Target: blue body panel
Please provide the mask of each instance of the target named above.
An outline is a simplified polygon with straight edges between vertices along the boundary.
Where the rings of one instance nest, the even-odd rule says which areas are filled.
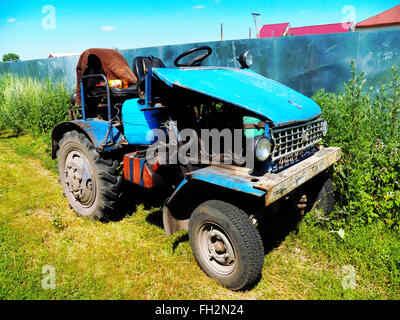
[[[86,134],[95,147],[98,152],[108,151],[122,147],[123,137],[120,131],[116,128],[112,126],[110,131],[110,122],[94,118],[84,120],[82,119],[63,122],[58,124],[52,131],[52,159],[56,159],[56,152],[58,148],[58,143],[66,132],[75,130]]]
[[[116,144],[122,141],[122,136],[120,131],[116,127],[111,126],[111,130],[107,136],[110,125],[108,121],[101,120],[96,118],[89,118],[86,120],[81,119],[79,120],[75,120],[59,124],[55,129],[58,127],[69,125],[72,126],[76,126],[80,128],[86,132],[92,141],[96,148],[96,149],[104,147],[104,152],[108,148],[103,146],[107,145]],[[106,137],[108,138],[106,142]]]
[[[156,141],[152,133],[151,129],[159,129],[161,125],[155,116],[161,111],[156,109],[152,110],[141,110],[146,107],[139,103],[139,99],[131,99],[124,102],[122,108],[122,118],[124,126],[124,133],[125,137],[129,144],[151,145]]]
[[[261,197],[265,195],[265,191],[258,189],[254,188],[254,185],[258,183],[252,181],[252,176],[241,173],[235,172],[234,170],[215,166],[210,166],[191,172],[190,175],[185,177],[178,186],[173,193],[168,199],[166,205],[175,200],[174,199],[178,193],[181,193],[185,186],[190,186],[191,181],[196,180],[201,181],[232,190],[249,194],[257,197]]]
[[[240,174],[236,174],[232,170],[226,169],[219,167],[213,166],[209,166],[204,168],[197,170],[191,173],[191,178],[227,188],[260,197],[264,195],[266,192],[252,187],[258,183],[251,181],[253,177],[249,175]]]
[[[294,90],[279,83],[264,77],[250,70],[243,69],[213,68],[208,68],[182,68],[178,69],[164,68],[152,68],[153,76],[163,81],[170,86],[178,86],[204,94],[233,104],[263,116],[272,121],[276,127],[295,122],[305,121],[318,117],[321,113],[319,106],[311,99],[299,93]]]

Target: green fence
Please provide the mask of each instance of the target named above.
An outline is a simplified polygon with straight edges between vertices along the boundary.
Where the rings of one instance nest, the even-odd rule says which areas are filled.
[[[272,79],[282,83],[308,96],[312,95],[316,90],[323,88],[328,91],[337,91],[342,89],[342,85],[350,76],[350,61],[354,60],[360,70],[365,71],[368,81],[367,85],[377,86],[391,78],[391,66],[400,66],[400,30],[382,30],[378,31],[358,32],[335,34],[279,37],[281,38],[249,39],[155,47],[120,50],[131,66],[134,57],[151,55],[161,58],[168,67],[173,67],[173,62],[176,56],[186,50],[199,45],[209,45],[215,51],[202,65],[231,66],[239,66],[236,59],[244,50],[251,50],[255,60],[252,70]],[[48,78],[52,81],[64,80],[71,89],[76,85],[75,67],[79,56],[26,61],[11,63],[0,63],[0,73],[9,72],[41,79]]]

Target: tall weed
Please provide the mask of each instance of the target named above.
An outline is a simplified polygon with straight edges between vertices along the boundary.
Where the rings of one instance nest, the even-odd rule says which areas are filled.
[[[341,146],[343,150],[343,156],[341,162],[335,167],[334,176],[340,208],[339,216],[347,219],[351,218],[353,222],[368,223],[379,220],[384,222],[392,227],[398,227],[400,223],[400,82],[398,71],[393,67],[393,80],[377,89],[364,87],[366,81],[363,71],[359,75],[352,61],[352,77],[345,85],[345,93],[327,93],[322,90],[316,93],[313,98],[322,108],[323,116],[327,119],[329,126],[329,131],[325,142],[329,145]]]
[[[28,133],[34,136],[39,136],[50,132],[56,124],[67,119],[69,100],[69,94],[63,83],[53,85],[49,80],[42,82],[26,77],[19,77],[9,74],[2,74],[0,77],[0,123],[2,127],[10,128],[15,134]]]

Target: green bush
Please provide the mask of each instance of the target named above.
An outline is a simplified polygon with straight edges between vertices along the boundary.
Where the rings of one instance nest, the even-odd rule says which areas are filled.
[[[49,80],[42,82],[26,77],[19,77],[9,74],[2,74],[0,77],[0,122],[2,127],[10,128],[15,134],[28,133],[34,136],[38,136],[50,132],[56,124],[67,119],[69,100],[69,93],[63,83],[53,85]]]
[[[383,221],[391,227],[398,227],[400,223],[400,122],[399,114],[400,108],[400,79],[397,71],[393,66],[393,81],[376,89],[372,87],[364,89],[365,81],[364,73],[357,74],[354,62],[352,62],[352,77],[345,85],[345,93],[326,93],[322,90],[316,93],[313,98],[321,106],[323,113],[329,124],[329,132],[325,140],[326,144],[343,147],[342,161],[334,167],[334,177],[340,208],[338,212],[339,216],[347,219],[351,218],[353,222],[368,223],[375,221]]]

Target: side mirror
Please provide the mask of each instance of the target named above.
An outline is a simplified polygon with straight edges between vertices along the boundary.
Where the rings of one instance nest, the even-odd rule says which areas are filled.
[[[238,60],[241,65],[242,69],[248,69],[253,63],[253,56],[251,52],[250,51],[246,51],[242,53],[237,60]]]

